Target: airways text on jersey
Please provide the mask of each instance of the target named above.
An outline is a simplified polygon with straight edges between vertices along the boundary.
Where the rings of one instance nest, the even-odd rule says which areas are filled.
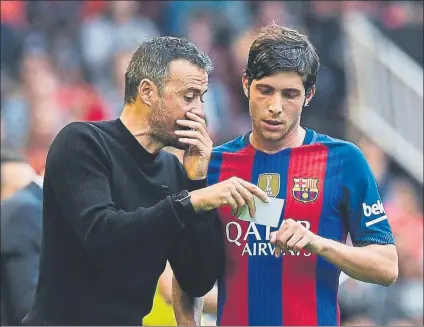
[[[247,229],[242,227],[241,224],[247,224],[246,222],[231,221],[226,224],[225,229],[226,240],[234,246],[238,248],[242,256],[246,255],[251,256],[264,256],[273,255],[275,246],[270,243],[270,233],[276,230],[276,229],[269,226],[259,226],[252,222],[248,223]],[[288,255],[297,256],[310,256],[311,253],[304,251],[300,251],[296,252],[290,251]],[[310,222],[306,220],[299,220],[298,223],[302,224],[305,228],[310,229]],[[283,222],[284,225],[285,220]]]

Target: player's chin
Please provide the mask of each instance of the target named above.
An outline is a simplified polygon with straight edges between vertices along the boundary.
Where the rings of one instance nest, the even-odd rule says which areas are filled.
[[[279,140],[284,137],[284,132],[282,131],[278,131],[272,132],[268,131],[264,130],[266,131],[262,131],[263,138],[267,141],[275,141]]]

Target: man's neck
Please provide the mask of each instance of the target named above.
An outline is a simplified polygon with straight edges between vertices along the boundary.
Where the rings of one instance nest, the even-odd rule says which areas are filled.
[[[121,114],[120,119],[124,125],[129,131],[137,140],[143,148],[147,151],[152,154],[158,153],[164,146],[163,144],[155,140],[151,132],[151,128],[148,122],[148,108],[142,108],[135,103],[131,104],[125,105],[124,109]]]
[[[292,148],[301,146],[303,144],[306,134],[306,130],[300,126],[296,126],[290,131],[281,139],[275,141],[271,140],[266,140],[261,137],[253,130],[250,136],[250,142],[253,147],[258,150],[266,153],[271,154],[275,153],[287,148]]]

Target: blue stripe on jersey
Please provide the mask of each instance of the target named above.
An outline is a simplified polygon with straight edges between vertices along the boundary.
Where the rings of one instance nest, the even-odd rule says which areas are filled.
[[[336,158],[337,154],[329,149],[327,161],[327,168],[324,181],[324,196],[322,210],[318,232],[320,236],[337,241],[342,241],[344,234],[344,222],[338,214],[332,211],[331,204],[335,197],[339,196],[339,192],[341,184],[342,168],[340,161]],[[338,324],[337,319],[337,303],[338,283],[340,270],[320,256],[317,257],[316,279],[317,309],[317,320],[319,326],[335,326]]]
[[[208,185],[213,185],[217,183],[218,183],[219,178],[221,170],[221,166],[223,158],[223,154],[222,152],[220,153],[213,153],[210,161],[208,170],[207,179]]]
[[[249,256],[248,267],[248,283],[249,291],[248,295],[249,321],[249,326],[260,325],[266,325],[270,326],[275,325],[282,326],[282,262],[271,255],[258,255],[258,248],[256,248],[256,256]],[[280,190],[277,197],[281,199],[286,199],[286,190],[288,169],[290,154],[289,149],[273,155],[269,155],[261,152],[256,152],[252,174],[252,183],[257,184],[260,173],[276,173],[280,174]],[[269,241],[265,239],[270,237],[266,233],[266,226],[256,225],[258,231],[262,238],[261,243],[268,243],[266,246],[269,247]],[[252,252],[256,239],[255,235],[250,234],[248,237],[248,244]],[[284,208],[280,218],[280,226],[284,215]],[[279,228],[272,228],[272,232]],[[269,248],[266,253],[270,253]]]

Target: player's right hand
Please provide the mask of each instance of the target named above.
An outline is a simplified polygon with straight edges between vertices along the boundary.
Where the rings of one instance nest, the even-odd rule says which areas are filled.
[[[229,179],[208,187],[190,192],[192,204],[196,212],[208,211],[227,205],[231,206],[231,215],[238,217],[243,206],[247,205],[251,217],[254,217],[256,211],[254,201],[254,195],[264,202],[269,202],[269,199],[265,192],[255,185],[236,177],[233,177]]]

